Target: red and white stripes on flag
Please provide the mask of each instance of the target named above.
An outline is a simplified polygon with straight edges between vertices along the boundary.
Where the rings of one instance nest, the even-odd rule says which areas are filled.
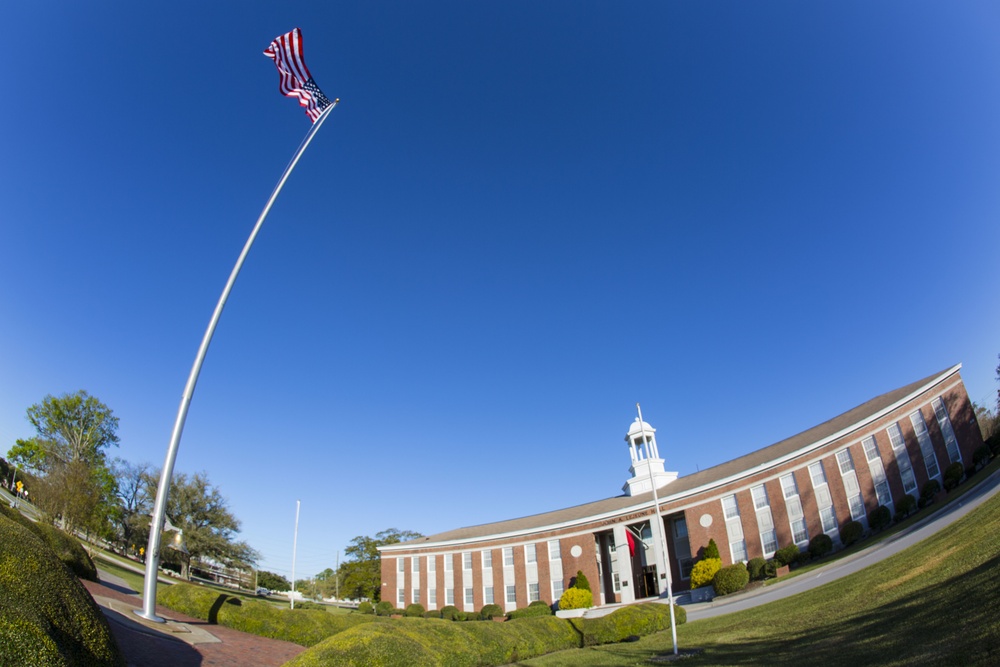
[[[276,38],[263,53],[274,61],[280,75],[279,90],[283,95],[296,98],[314,123],[326,108],[331,105],[331,101],[325,96],[313,80],[304,60],[302,36],[300,28],[295,29]]]

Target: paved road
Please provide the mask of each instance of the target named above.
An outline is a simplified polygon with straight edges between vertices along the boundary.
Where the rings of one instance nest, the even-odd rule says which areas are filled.
[[[926,538],[966,515],[1000,490],[1000,471],[996,471],[974,488],[964,494],[959,500],[944,507],[900,532],[852,555],[810,572],[778,583],[741,594],[725,597],[713,602],[684,605],[689,621],[712,617],[739,611],[791,596],[849,575],[891,556]]]

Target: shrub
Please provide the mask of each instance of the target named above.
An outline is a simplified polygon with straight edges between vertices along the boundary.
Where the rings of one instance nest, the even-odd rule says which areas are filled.
[[[797,561],[800,550],[797,545],[792,544],[778,549],[774,555],[774,559],[778,566],[782,566],[789,565]]]
[[[716,595],[721,596],[737,592],[744,589],[749,582],[749,574],[746,567],[741,562],[727,567],[721,568],[715,576],[713,583]]]
[[[422,617],[426,610],[420,603],[414,603],[407,606],[403,614],[408,617]]]
[[[715,539],[710,539],[708,545],[704,549],[703,559],[722,559],[718,548],[714,540]]]
[[[812,556],[814,558],[820,558],[832,551],[833,547],[832,539],[827,534],[819,534],[811,539],[808,546],[808,551]]]
[[[762,578],[775,578],[777,575],[777,563],[772,559],[766,561],[762,570]]]
[[[77,539],[57,528],[47,524],[34,522],[23,515],[18,510],[9,508],[4,503],[0,503],[0,514],[10,519],[24,527],[43,540],[57,558],[70,568],[77,576],[95,582],[99,580],[96,567],[89,555]]]
[[[324,610],[289,609],[275,607],[262,600],[247,600],[223,594],[211,589],[189,584],[176,584],[158,587],[157,603],[188,615],[213,623],[260,636],[275,638],[305,646],[311,646],[330,636],[356,626],[375,622],[384,623],[389,622],[366,614],[332,614]]]
[[[698,588],[710,584],[721,567],[721,559],[717,558],[704,558],[696,563],[693,567],[690,576],[690,583],[692,588]]]
[[[503,609],[499,605],[493,604],[486,604],[481,610],[479,615],[484,620],[490,620],[495,617],[499,618],[505,616]]]
[[[757,581],[766,578],[765,572],[765,568],[767,564],[767,560],[761,557],[756,557],[749,560],[746,566],[751,580]]]
[[[441,619],[441,610],[429,610],[424,612],[424,618],[435,619]]]
[[[964,468],[960,462],[954,462],[945,469],[943,474],[944,486],[945,490],[950,491],[957,487],[960,484],[965,473]]]
[[[584,590],[590,591],[591,589],[587,578],[582,571],[578,571],[573,586],[579,589]]]
[[[512,611],[507,614],[507,618],[511,620],[521,618],[526,618],[550,615],[553,613],[548,605],[543,602],[541,605],[537,604],[538,600],[527,607],[522,608]],[[570,588],[569,590],[579,590],[581,589]],[[587,607],[592,606],[588,603]]]
[[[357,611],[362,614],[374,614],[375,612],[374,606],[368,601],[362,601],[359,605]]]
[[[590,646],[620,642],[631,636],[642,636],[670,628],[670,609],[668,605],[655,603],[644,604],[626,606],[606,616],[590,619],[571,619],[572,624],[581,632],[584,646]],[[684,609],[674,605],[675,622],[679,625],[686,622],[686,613]]]
[[[869,527],[873,530],[880,530],[890,525],[892,518],[891,513],[888,507],[884,505],[881,505],[877,508],[868,514]]]
[[[379,616],[391,616],[393,609],[393,605],[388,601],[383,600],[377,603],[375,607],[375,613]]]
[[[864,534],[864,527],[860,522],[851,520],[845,523],[840,532],[841,540],[845,547],[851,545],[861,539]]]
[[[926,482],[922,488],[920,497],[918,501],[918,507],[923,508],[932,503],[935,495],[941,490],[941,484],[935,479],[931,479]]]
[[[580,589],[575,587],[571,587],[564,592],[559,601],[559,609],[564,610],[573,609],[588,608],[593,606],[593,599],[591,591]]]
[[[447,605],[441,609],[440,615],[442,619],[454,621],[458,619],[460,613],[456,606],[451,605]]]
[[[900,515],[904,518],[914,511],[917,505],[916,499],[912,495],[908,494],[902,497],[896,505],[897,512],[897,516]]]
[[[986,465],[992,457],[992,452],[989,445],[984,444],[975,451],[973,455],[973,463],[976,470],[980,469]]]
[[[44,538],[4,513],[0,513],[0,664],[41,666],[70,665],[103,665],[124,667],[125,662],[102,612],[79,580],[51,549]]]

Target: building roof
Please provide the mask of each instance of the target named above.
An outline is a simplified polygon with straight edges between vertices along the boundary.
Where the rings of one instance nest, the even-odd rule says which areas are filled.
[[[724,483],[797,454],[803,454],[829,440],[861,427],[870,420],[953,374],[961,368],[960,364],[874,398],[834,418],[791,437],[732,460],[677,479],[659,490],[660,503],[687,495],[691,492]],[[543,529],[548,527],[592,519],[608,513],[615,514],[627,508],[652,504],[652,491],[634,496],[621,495],[563,509],[513,519],[456,529],[379,549],[418,548],[435,544],[495,537],[506,534]]]

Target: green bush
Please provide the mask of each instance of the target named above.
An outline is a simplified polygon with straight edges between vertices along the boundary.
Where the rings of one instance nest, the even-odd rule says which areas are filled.
[[[840,530],[840,537],[842,542],[845,547],[853,544],[862,538],[864,534],[864,527],[860,522],[852,520],[845,523],[843,527]]]
[[[776,562],[772,559],[766,561],[763,570],[762,574],[764,579],[775,578],[777,575],[777,570],[778,566]],[[808,551],[802,553],[808,554]]]
[[[591,590],[589,582],[587,578],[582,571],[578,571],[575,578],[575,583],[571,586],[579,589],[584,590],[590,591]]]
[[[42,539],[55,555],[79,577],[95,582],[99,580],[96,567],[89,555],[77,539],[55,527],[44,523],[37,523],[24,516],[18,510],[10,508],[5,503],[0,503],[0,513],[24,527]]]
[[[704,548],[703,559],[722,559],[718,548],[714,540],[715,539],[710,539],[708,545]]]
[[[414,603],[407,606],[403,614],[408,617],[423,617],[425,612],[425,608],[418,603]]]
[[[954,489],[960,484],[965,473],[964,468],[960,462],[954,462],[945,469],[943,474],[944,486],[945,490],[950,491]]]
[[[670,628],[670,609],[668,605],[656,603],[625,606],[609,615],[591,619],[571,619],[572,624],[581,632],[584,647],[620,642],[631,636],[643,636]],[[684,609],[675,605],[674,608],[676,625],[686,623],[686,613]]]
[[[985,444],[975,450],[973,457],[973,461],[974,469],[978,471],[986,465],[992,457],[992,452],[989,445]]]
[[[393,610],[393,606],[391,602],[385,601],[384,600],[379,602],[375,605],[375,611],[376,615],[385,617],[391,615]]]
[[[791,544],[777,550],[773,558],[779,566],[791,565],[797,561],[800,551],[798,546]]]
[[[375,612],[374,606],[368,601],[363,601],[358,605],[357,611],[362,614],[374,614]]]
[[[424,618],[433,619],[441,619],[441,610],[429,610],[424,612]]]
[[[481,610],[479,615],[484,620],[491,620],[495,617],[499,618],[505,616],[503,609],[499,605],[493,604],[486,604]]]
[[[452,605],[447,605],[441,609],[440,615],[442,619],[454,621],[459,620],[459,614],[461,613],[458,608]]]
[[[571,587],[564,592],[559,601],[559,609],[562,610],[588,608],[593,606],[593,597],[591,591],[580,589],[575,587]]]
[[[534,601],[527,607],[515,610],[507,614],[507,618],[511,620],[519,618],[526,618],[551,615],[554,614],[548,604],[543,601]],[[581,590],[572,588],[566,590]],[[587,607],[592,606],[592,604],[588,604]],[[590,594],[590,591],[585,592]]]
[[[305,646],[311,646],[330,636],[355,626],[375,622],[377,618],[368,614],[332,614],[326,611],[318,610],[277,608],[262,600],[247,600],[219,593],[212,589],[190,584],[175,584],[159,587],[157,597],[158,603],[185,614],[213,623],[260,636],[275,638]]]
[[[911,514],[917,506],[917,501],[912,495],[908,494],[902,497],[896,505],[897,516],[901,515],[904,518]]]
[[[690,576],[690,584],[692,588],[697,588],[710,584],[721,567],[721,559],[717,558],[704,558],[696,563],[693,567]]]
[[[918,500],[918,507],[921,509],[933,503],[934,497],[941,489],[941,484],[935,479],[931,479],[926,482],[922,488],[920,497]]]
[[[756,557],[749,560],[746,566],[751,580],[762,580],[766,578],[765,570],[767,562],[767,560],[761,557]]]
[[[813,558],[821,558],[833,550],[833,541],[828,535],[820,533],[810,540],[808,547],[808,551]]]
[[[12,519],[8,513],[0,513],[0,665],[28,665],[41,667],[71,665],[125,666],[125,662],[102,612],[79,580],[51,549],[43,537]]]
[[[716,574],[713,583],[716,595],[721,596],[737,592],[745,588],[749,581],[749,574],[746,567],[742,563],[738,563],[721,569]]]
[[[868,514],[869,527],[874,531],[880,530],[890,525],[892,520],[892,516],[888,507],[884,505],[880,505],[880,506]]]

